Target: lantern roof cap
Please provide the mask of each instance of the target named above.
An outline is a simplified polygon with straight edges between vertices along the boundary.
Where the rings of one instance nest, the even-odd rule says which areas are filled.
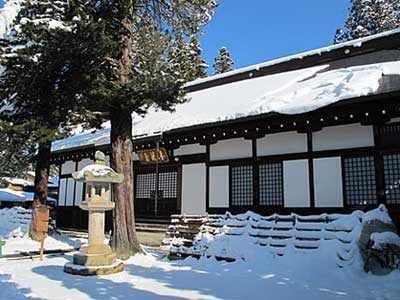
[[[99,151],[96,151],[95,158],[96,159],[95,163],[90,165],[86,166],[79,171],[72,173],[72,177],[77,181],[82,182],[95,182],[116,183],[122,183],[124,176],[118,173],[111,168],[105,165],[105,154]]]

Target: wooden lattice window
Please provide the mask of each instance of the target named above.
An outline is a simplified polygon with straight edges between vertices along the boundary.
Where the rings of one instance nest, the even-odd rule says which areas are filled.
[[[343,163],[344,167],[345,200],[347,205],[365,205],[376,204],[377,200],[374,157],[372,156],[366,156],[362,157],[345,158]]]
[[[136,198],[141,199],[149,199],[154,197],[156,186],[156,173],[149,173],[147,174],[137,174],[136,179]],[[159,175],[159,191],[163,191],[158,194],[165,198],[177,198],[177,172],[160,172]]]
[[[150,173],[148,174],[138,174],[136,177],[136,198],[143,199],[150,199],[152,191],[155,190],[156,182],[156,174]]]
[[[272,206],[277,205],[283,205],[283,180],[282,163],[272,163],[270,164],[261,164],[259,167],[259,181],[260,201],[260,205],[268,205]]]
[[[243,166],[231,166],[231,197],[233,206],[246,206],[253,205],[253,165],[245,165]]]
[[[390,155],[383,155],[384,167],[385,193],[386,197],[386,203],[391,204],[400,204],[400,154],[394,154]]]
[[[163,197],[166,198],[176,198],[177,196],[177,172],[164,172],[159,174],[159,190],[163,190]]]

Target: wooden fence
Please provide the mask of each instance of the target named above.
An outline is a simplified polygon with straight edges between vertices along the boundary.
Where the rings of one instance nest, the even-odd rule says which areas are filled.
[[[282,256],[290,246],[298,251],[318,251],[323,241],[328,240],[336,240],[339,244],[337,255],[339,267],[352,262],[357,246],[356,231],[360,229],[361,219],[357,214],[347,215],[324,214],[316,216],[301,216],[296,214],[286,215],[273,215],[265,217],[250,213],[235,216],[228,213],[224,215],[195,216],[191,215],[173,215],[167,231],[167,237],[163,242],[162,248],[169,252],[170,257],[176,258],[189,256],[197,256],[208,255],[207,252],[197,246],[203,234],[208,234],[213,236],[226,235],[231,237],[248,235],[253,243],[262,247],[271,254]],[[236,258],[220,256],[216,258],[230,261]]]

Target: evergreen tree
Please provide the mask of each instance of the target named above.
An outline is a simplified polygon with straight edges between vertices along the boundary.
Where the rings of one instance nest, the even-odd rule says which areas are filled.
[[[185,82],[205,75],[205,72],[198,72],[198,63],[193,61],[189,64],[186,58],[191,57],[198,62],[200,47],[196,36],[203,25],[207,24],[217,4],[212,0],[125,0],[107,1],[89,0],[82,4],[77,1],[71,1],[71,5],[76,5],[80,21],[76,31],[76,37],[81,40],[83,61],[80,81],[84,82],[88,89],[80,96],[87,102],[85,106],[109,119],[111,124],[111,167],[124,175],[124,183],[113,186],[113,199],[116,205],[113,211],[113,232],[110,244],[119,258],[127,258],[141,250],[135,233],[132,161],[132,113],[145,114],[148,108],[152,106],[165,110],[172,110],[176,104],[186,101],[182,87]]]
[[[20,128],[16,129],[14,125],[11,129],[7,123],[0,122],[0,140],[2,141],[0,144],[0,177],[23,177],[31,167],[35,151],[35,146],[32,142],[29,134]]]
[[[222,47],[219,51],[218,55],[215,59],[215,64],[214,62],[213,66],[215,70],[214,75],[223,73],[228,72],[233,70],[234,61],[231,59],[229,51],[224,47]]]
[[[197,34],[192,34],[190,37],[187,45],[189,53],[188,61],[189,61],[191,65],[192,66],[187,68],[191,71],[190,72],[188,79],[191,80],[195,80],[195,79],[207,77],[207,73],[206,69],[209,67],[201,56],[202,52],[202,50],[200,46],[200,42]]]
[[[47,187],[51,142],[66,135],[70,126],[79,121],[78,114],[74,113],[74,109],[79,106],[76,102],[76,92],[80,83],[76,81],[74,73],[76,69],[67,59],[76,55],[72,46],[68,44],[72,35],[72,28],[66,23],[67,17],[68,0],[51,1],[47,0],[27,0],[22,3],[21,8],[9,33],[0,40],[1,64],[4,70],[0,76],[0,107],[0,117],[2,121],[13,126],[7,126],[14,131],[15,135],[21,137],[29,135],[29,140],[25,141],[32,145],[37,144],[36,167],[34,205],[47,202]]]
[[[394,29],[400,27],[400,0],[352,0],[349,11],[349,15],[345,23],[344,29],[337,29],[334,39],[335,44],[375,34]]]

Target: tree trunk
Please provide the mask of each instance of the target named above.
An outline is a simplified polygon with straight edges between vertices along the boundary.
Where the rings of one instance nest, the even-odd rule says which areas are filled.
[[[118,258],[123,259],[127,259],[131,256],[142,251],[136,235],[134,212],[134,200],[132,152],[133,152],[132,141],[132,118],[130,112],[122,111],[111,113],[111,144],[112,148],[111,161],[111,166],[116,172],[124,174],[124,181],[120,184],[114,184],[112,188],[112,194],[115,205],[113,212],[113,230],[111,240],[111,246],[116,253]]]
[[[48,181],[50,166],[51,142],[47,143],[39,144],[38,153],[36,157],[35,177],[34,184],[34,197],[32,206],[33,210],[34,208],[43,204],[46,204],[47,200],[48,186]],[[33,240],[40,241],[42,233],[36,232],[30,226],[30,236]],[[32,219],[34,217],[32,213]]]
[[[33,207],[38,206],[42,204],[46,204],[47,200],[48,186],[48,181],[50,166],[51,147],[51,143],[46,143],[41,145],[40,143],[38,153],[36,159],[35,175],[34,188],[34,198]]]

